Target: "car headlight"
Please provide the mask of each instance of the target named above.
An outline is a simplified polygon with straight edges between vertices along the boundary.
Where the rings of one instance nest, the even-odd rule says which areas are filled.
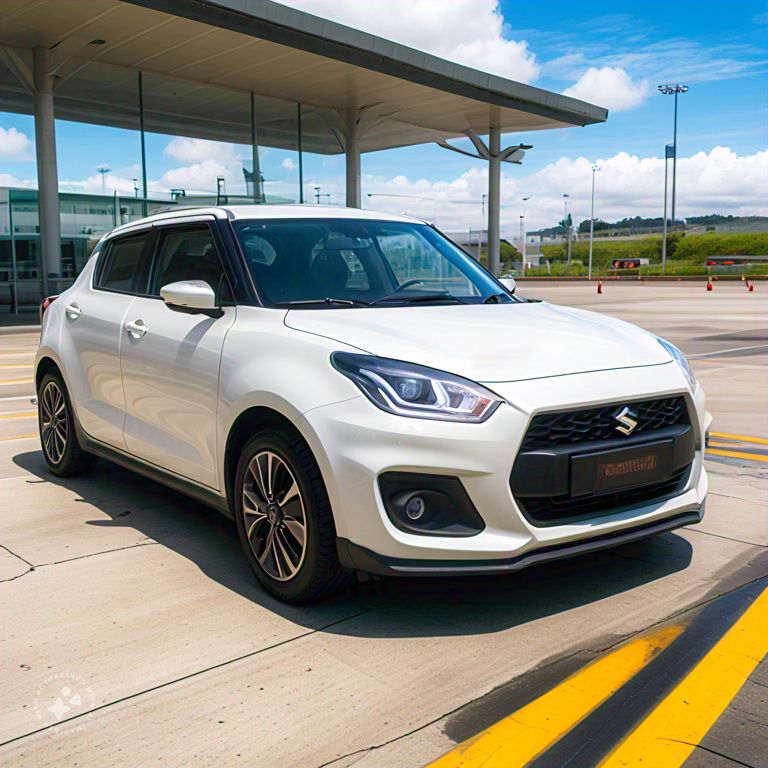
[[[341,352],[331,354],[332,365],[341,373],[353,381],[374,404],[387,412],[408,417],[472,423],[482,423],[493,413],[502,401],[498,396],[481,385],[454,375],[419,365],[366,355]]]
[[[656,337],[660,344],[668,351],[679,367],[685,376],[692,391],[696,389],[696,378],[685,355],[674,345],[659,337]]]

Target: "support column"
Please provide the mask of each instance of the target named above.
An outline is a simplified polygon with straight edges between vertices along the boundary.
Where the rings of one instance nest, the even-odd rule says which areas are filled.
[[[53,79],[50,75],[49,49],[39,47],[33,49],[34,102],[35,131],[38,187],[39,226],[41,247],[42,296],[49,295],[49,277],[58,277],[61,269],[61,243],[55,132],[54,111]]]
[[[490,127],[489,131],[488,150],[490,155],[488,159],[489,167],[488,192],[488,269],[493,275],[498,277],[500,270],[500,185],[501,177],[500,132],[499,128]]]
[[[361,172],[359,111],[355,109],[347,109],[345,117],[346,187],[346,207],[361,208]]]
[[[143,74],[140,70],[138,73],[138,89],[140,136],[141,160],[142,189],[143,193],[142,208],[142,214],[145,218],[148,213],[148,206],[147,201],[148,197],[147,174],[145,131],[143,92]]]

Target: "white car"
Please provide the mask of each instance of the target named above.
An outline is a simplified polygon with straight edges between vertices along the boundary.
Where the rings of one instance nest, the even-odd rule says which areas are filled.
[[[702,458],[708,421],[703,394],[682,354],[668,343],[637,327],[602,315],[515,298],[471,258],[425,222],[400,216],[322,206],[264,206],[181,209],[119,227],[102,239],[74,285],[46,307],[36,365],[40,433],[46,461],[54,475],[69,476],[91,468],[98,455],[184,492],[234,517],[248,562],[264,588],[286,602],[308,601],[340,588],[354,571],[401,575],[506,573],[534,563],[593,551],[700,521],[708,489]]]

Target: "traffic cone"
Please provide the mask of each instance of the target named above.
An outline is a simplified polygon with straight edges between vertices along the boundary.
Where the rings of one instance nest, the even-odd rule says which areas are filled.
[[[745,282],[747,289],[748,292],[752,292],[754,291],[754,287],[747,279]]]
[[[598,280],[597,289],[597,294],[602,294],[603,292],[602,285],[602,281],[600,280]]]
[[[711,279],[711,277],[708,277],[708,279],[706,289],[708,291],[712,291],[713,289],[713,285]]]

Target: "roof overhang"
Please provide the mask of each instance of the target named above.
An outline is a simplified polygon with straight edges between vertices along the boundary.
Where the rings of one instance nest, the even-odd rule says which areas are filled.
[[[608,111],[587,103],[449,62],[413,49],[267,0],[4,0],[0,6],[0,42],[30,64],[33,47],[52,47],[67,41],[76,52],[55,92],[57,118],[134,129],[138,129],[138,72],[143,72],[145,127],[149,131],[250,144],[252,107],[261,145],[296,149],[296,103],[301,102],[303,149],[328,154],[343,151],[333,129],[335,110],[366,108],[371,119],[360,143],[364,152],[460,136],[467,131],[484,134],[491,125],[515,133],[569,126],[580,126],[605,121]],[[31,98],[9,67],[0,62],[0,110],[31,112]]]

